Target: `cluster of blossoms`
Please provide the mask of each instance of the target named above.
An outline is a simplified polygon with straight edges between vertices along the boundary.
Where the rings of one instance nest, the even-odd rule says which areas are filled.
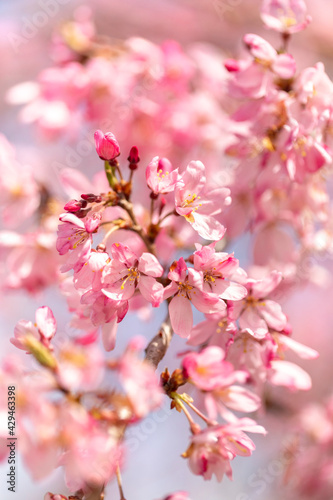
[[[272,295],[282,280],[281,273],[274,271],[266,278],[259,280],[249,278],[233,254],[215,250],[226,230],[215,217],[231,201],[229,188],[207,188],[204,164],[192,160],[181,175],[168,159],[155,157],[146,167],[146,179],[151,201],[149,213],[136,213],[132,201],[133,180],[140,158],[136,147],[131,148],[128,158],[129,180],[124,180],[124,170],[119,163],[120,148],[115,135],[98,130],[95,134],[96,152],[104,162],[105,176],[109,184],[107,192],[81,194],[81,199],[73,199],[65,204],[65,213],[61,214],[56,247],[62,258],[61,272],[74,271],[61,285],[73,317],[72,326],[82,332],[53,348],[56,323],[48,306],[37,309],[35,326],[31,321],[19,321],[11,343],[31,354],[43,367],[38,376],[25,378],[27,386],[34,377],[30,391],[38,391],[38,426],[32,417],[29,397],[18,407],[22,424],[21,432],[30,443],[21,450],[29,450],[27,464],[35,478],[44,477],[56,466],[63,465],[68,487],[78,498],[93,489],[102,491],[105,484],[122,468],[127,428],[161,405],[163,391],[172,400],[171,407],[183,412],[188,419],[192,435],[188,449],[183,454],[194,473],[210,480],[213,474],[220,480],[226,475],[232,477],[230,462],[237,455],[250,456],[256,446],[245,432],[265,433],[265,429],[250,418],[237,418],[231,410],[252,413],[260,407],[263,383],[267,381],[294,389],[308,389],[312,385],[309,376],[296,365],[284,360],[284,352],[291,348],[303,357],[314,358],[317,353],[291,339],[286,317]],[[139,361],[138,352],[142,345],[134,338],[121,358],[105,360],[98,346],[98,332],[101,331],[104,348],[109,351],[115,347],[117,326],[125,317],[129,309],[147,309],[150,304],[157,309],[165,300],[168,306],[168,316],[157,337],[157,342],[173,333],[185,338],[192,349],[183,356],[181,367],[170,375],[167,369],[161,374],[161,385],[153,372],[160,359],[146,349],[146,362]],[[182,233],[184,226],[191,229],[193,239],[200,237],[214,241],[207,245],[196,243],[194,252],[167,265],[163,248],[168,237],[164,228],[174,220]],[[103,375],[106,370],[116,371],[126,395],[103,388]],[[206,315],[206,320],[193,327],[193,307]],[[30,459],[35,453],[43,459],[44,467],[36,469],[36,462]],[[193,396],[177,391],[185,384],[193,387]],[[59,391],[61,397],[54,406],[47,395]],[[12,375],[13,364],[4,367],[4,382]],[[194,421],[189,409],[204,421],[205,428]],[[32,443],[25,426],[36,426]],[[168,250],[170,259],[178,248],[169,244]],[[46,437],[38,435],[49,426],[53,427]],[[17,369],[16,380],[22,376],[22,369]],[[203,410],[194,405],[196,400]]]
[[[26,466],[35,480],[42,479],[51,473],[55,467],[63,466],[67,485],[70,490],[82,495],[103,487],[117,472],[124,462],[124,446],[123,441],[125,430],[142,419],[150,412],[160,407],[162,403],[162,392],[158,378],[151,364],[140,359],[144,338],[133,337],[122,356],[107,359],[93,339],[77,339],[61,337],[57,342],[56,321],[51,310],[45,306],[36,310],[36,322],[22,320],[16,326],[12,344],[32,355],[39,364],[39,369],[30,370],[17,358],[7,358],[1,371],[1,381],[2,391],[11,384],[16,387],[18,433],[20,440],[20,451]],[[122,389],[110,388],[110,373]]]
[[[333,84],[321,62],[297,72],[295,59],[288,51],[289,40],[292,34],[305,28],[309,21],[304,1],[265,1],[262,10],[262,18],[267,27],[280,32],[282,45],[277,50],[268,42],[256,34],[246,34],[243,39],[247,52],[246,58],[239,60],[229,59],[225,61],[225,68],[229,71],[228,94],[235,99],[235,108],[231,116],[234,138],[225,153],[236,160],[234,179],[230,186],[233,203],[227,215],[226,223],[231,229],[232,236],[237,236],[247,229],[255,230],[254,257],[256,264],[282,270],[291,282],[313,279],[303,265],[305,257],[314,252],[330,251],[331,245],[330,215],[332,211],[327,184],[327,174],[331,171],[332,157],[331,124]]]
[[[294,446],[294,451],[293,458],[287,466],[285,472],[285,478],[291,486],[292,498],[310,498],[316,500],[328,499],[332,497],[333,489],[333,401],[331,396],[325,404],[313,404],[305,406],[294,422],[294,434],[293,438]]]
[[[46,306],[37,308],[35,322],[21,320],[16,327],[11,344],[31,355],[40,366],[30,373],[20,360],[6,359],[0,377],[3,390],[9,385],[17,385],[20,449],[25,463],[35,480],[47,476],[56,466],[63,466],[71,500],[85,500],[92,493],[102,500],[106,484],[119,474],[125,462],[127,429],[161,406],[164,396],[171,399],[171,407],[187,418],[191,435],[189,444],[183,455],[193,473],[206,479],[232,477],[231,461],[237,456],[250,456],[256,447],[247,434],[267,432],[253,418],[236,416],[234,412],[255,413],[263,403],[266,383],[295,390],[309,390],[312,384],[308,373],[284,357],[291,350],[304,359],[315,359],[319,353],[291,338],[291,327],[278,299],[296,280],[305,255],[331,246],[330,211],[325,175],[332,160],[330,140],[333,85],[321,64],[297,74],[295,61],[287,51],[290,35],[305,28],[309,21],[303,0],[266,0],[261,10],[265,25],[281,33],[282,48],[277,50],[259,36],[250,33],[243,38],[249,54],[245,60],[226,60],[224,69],[215,51],[196,47],[188,55],[173,41],[158,46],[142,39],[132,39],[116,47],[99,42],[90,19],[78,11],[76,22],[66,25],[54,45],[55,66],[41,73],[38,84],[15,88],[8,95],[13,103],[20,96],[29,102],[21,112],[24,122],[37,122],[48,137],[74,134],[83,124],[114,120],[113,132],[95,131],[95,149],[105,168],[90,181],[80,172],[66,167],[59,174],[64,191],[73,198],[60,210],[49,187],[36,180],[29,168],[22,169],[7,141],[1,137],[0,180],[3,190],[3,223],[15,230],[25,219],[36,217],[39,229],[23,234],[8,230],[0,232],[0,246],[10,270],[4,287],[35,292],[58,281],[71,313],[75,335],[57,343],[56,324],[52,311]],[[132,311],[147,319],[152,308],[164,308],[168,314],[157,335],[147,346],[142,360],[144,341],[133,337],[122,355],[105,354],[115,349],[118,324]],[[230,249],[233,239],[249,229],[255,234],[254,266],[246,272]],[[184,338],[187,346],[180,356],[180,366],[170,374],[167,368],[158,376],[155,371],[174,334]],[[220,167],[223,153],[238,160],[225,177]],[[228,119],[226,111],[231,98],[242,101]],[[121,151],[117,138],[129,152],[126,165],[119,159]],[[187,494],[179,491],[163,500],[188,500]],[[66,496],[48,492],[44,500],[67,500]],[[193,156],[205,158],[205,165],[199,160],[187,162]],[[201,322],[194,324],[197,312],[202,313]],[[161,156],[154,156],[157,143]],[[116,379],[110,390],[110,375]],[[10,176],[4,173],[9,164]]]

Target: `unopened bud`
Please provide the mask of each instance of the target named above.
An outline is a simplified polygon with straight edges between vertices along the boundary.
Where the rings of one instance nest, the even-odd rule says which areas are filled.
[[[99,195],[97,195],[90,193],[86,194],[81,194],[81,198],[87,202],[90,203],[97,203],[101,201],[101,196]]]
[[[129,167],[131,170],[135,170],[137,167],[138,162],[139,164],[140,159],[138,149],[136,146],[133,146],[130,151],[128,158],[129,163],[130,163]]]
[[[240,68],[239,62],[237,60],[233,59],[228,59],[224,61],[224,65],[227,71],[230,72],[238,72]]]
[[[81,202],[73,199],[74,200],[70,200],[69,202],[65,204],[64,209],[69,212],[74,213],[79,211],[82,207]]]
[[[94,135],[96,151],[100,158],[107,161],[114,160],[120,153],[120,147],[118,142],[115,136],[111,132],[107,132],[105,135],[101,130],[97,130]]]

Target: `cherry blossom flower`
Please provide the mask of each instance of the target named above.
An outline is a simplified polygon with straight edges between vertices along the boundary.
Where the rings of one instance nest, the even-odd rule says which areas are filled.
[[[162,299],[163,286],[154,279],[163,275],[163,269],[156,257],[149,253],[143,253],[140,258],[126,246],[120,243],[114,243],[111,249],[112,259],[110,263],[105,267],[103,280],[104,284],[103,293],[108,297],[114,300],[127,300],[131,298],[137,288],[146,300],[152,303],[153,307],[158,307]]]
[[[232,364],[226,361],[225,360],[225,352],[218,346],[210,346],[197,353],[190,353],[184,356],[182,363],[184,374],[195,386],[204,391],[210,391],[230,385],[235,382],[244,382],[246,379],[246,373],[239,372],[235,372]]]
[[[190,335],[186,343],[192,346],[196,346],[207,342],[211,345],[219,345],[224,351],[232,340],[238,329],[234,318],[230,315],[230,311],[233,306],[229,301],[227,307],[224,311],[214,314],[206,314],[206,320],[199,323],[192,328]]]
[[[174,169],[168,159],[164,158],[160,158],[156,155],[148,165],[146,169],[146,179],[148,187],[151,189],[154,195],[163,194],[173,191],[176,183],[179,177],[178,169]]]
[[[187,220],[198,233],[202,237],[209,240],[218,240],[222,238],[225,232],[225,228],[213,216],[219,214],[222,210],[222,206],[230,204],[231,200],[229,195],[230,191],[226,188],[217,188],[210,190],[206,189],[205,167],[199,160],[190,162],[185,171],[175,185],[175,200],[176,212]]]
[[[243,303],[237,301],[234,306],[235,308],[234,315],[240,310],[239,323],[241,328],[244,329],[256,338],[261,339],[266,336],[270,328],[278,332],[283,330],[287,323],[287,319],[278,303],[267,298],[275,290],[282,280],[282,274],[273,270],[269,276],[261,280],[248,279],[246,286],[248,290],[248,295]]]
[[[105,295],[102,290],[98,291],[95,291],[91,289],[84,293],[81,298],[81,304],[85,309],[89,306],[89,314],[92,325],[101,326],[102,332],[102,337],[104,348],[108,351],[112,350],[115,346],[117,329],[118,323],[122,321],[127,313],[128,312],[129,304],[127,300],[113,300]]]
[[[84,220],[79,218],[71,213],[67,213],[60,216],[60,220],[64,224],[60,224],[58,230],[57,249],[61,256],[72,250],[65,264],[61,267],[61,271],[65,272],[73,268],[75,272],[78,271],[88,259],[90,255],[92,238],[92,233],[96,232],[99,226],[101,218],[101,214],[95,213]]]
[[[157,376],[154,367],[147,362],[141,361],[138,356],[138,352],[142,349],[145,344],[145,339],[138,337],[131,340],[124,354],[118,362],[117,368],[120,380],[131,402],[136,418],[144,418],[150,412],[157,409],[161,406],[163,399],[163,393]]]
[[[73,392],[94,390],[99,387],[104,375],[104,356],[100,349],[97,345],[89,345],[89,348],[78,343],[69,340],[62,343],[57,353],[58,367],[57,366],[58,375],[58,379],[62,387]]]
[[[236,455],[245,456],[251,455],[255,448],[255,445],[245,432],[252,432],[265,434],[264,428],[258,425],[253,420],[244,418],[225,426],[221,425],[211,426],[206,429],[202,430],[191,438],[190,446],[182,456],[189,459],[189,467],[194,474],[203,476],[205,480],[210,479],[214,473],[218,481],[221,481],[225,473],[231,480],[232,472],[230,462]]]
[[[238,260],[234,258],[233,254],[229,254],[220,252],[214,252],[215,243],[205,246],[197,245],[197,250],[193,255],[193,262],[195,270],[203,272],[203,290],[206,292],[212,292],[216,294],[221,298],[225,300],[242,300],[247,294],[246,288],[242,285],[232,281],[226,280],[226,278],[230,278],[236,271],[239,265]]]
[[[39,229],[37,232],[22,234],[10,231],[4,231],[0,232],[0,248],[3,255],[7,253],[6,260],[6,274],[3,278],[3,287],[6,289],[17,290],[21,289],[33,294],[48,286],[53,285],[59,282],[59,268],[60,258],[58,253],[55,248],[56,234],[50,230]]]
[[[22,320],[17,323],[14,330],[14,337],[10,339],[11,343],[18,348],[29,352],[29,343],[25,341],[31,336],[40,341],[48,348],[50,343],[56,332],[56,321],[50,307],[44,306],[37,309],[35,316],[36,323],[34,324],[30,321]]]
[[[307,8],[304,0],[264,0],[261,11],[261,18],[268,28],[287,34],[292,34],[305,29],[312,19],[307,13]]]
[[[244,42],[254,59],[256,63],[265,67],[269,67],[278,77],[285,79],[290,79],[295,75],[296,69],[296,64],[294,58],[289,54],[284,53],[280,54],[264,39],[257,35],[253,34],[246,34],[243,39]]]
[[[110,161],[115,159],[120,153],[120,149],[119,144],[115,136],[111,132],[107,132],[105,135],[101,130],[97,130],[94,134],[95,144],[97,153],[101,159]]]
[[[174,296],[169,305],[169,311],[172,327],[175,333],[185,338],[189,337],[193,323],[193,315],[191,305],[192,304],[200,311],[206,313],[212,313],[220,311],[226,308],[225,304],[216,294],[203,292],[203,274],[193,269],[188,267],[182,257],[171,266],[168,278],[172,281],[164,290],[164,299]]]
[[[62,408],[62,419],[63,423],[62,436],[62,440],[65,445],[65,449],[59,459],[59,465],[63,466],[65,470],[65,477],[67,485],[71,491],[76,491],[82,489],[86,491],[91,487],[101,486],[110,480],[115,473],[118,465],[122,463],[123,459],[123,449],[117,443],[113,437],[101,426],[79,405],[72,404]]]
[[[204,392],[203,396],[205,405],[210,418],[215,419],[219,413],[226,420],[235,419],[230,414],[226,408],[227,407],[237,411],[248,412],[252,412],[256,410],[260,407],[261,401],[260,397],[241,386],[233,385],[235,383],[243,383],[247,381],[248,373],[244,371],[235,370],[233,365],[229,362],[225,360],[225,353],[219,346],[211,346],[204,349],[199,353],[194,353],[186,354],[182,362],[184,376],[199,389]]]
[[[32,168],[28,165],[21,165],[16,158],[14,149],[4,136],[0,133],[0,183],[1,195],[0,204],[2,208],[1,213],[1,218],[6,227],[17,227],[25,220],[32,216],[37,209],[41,201],[39,187],[33,175]]]

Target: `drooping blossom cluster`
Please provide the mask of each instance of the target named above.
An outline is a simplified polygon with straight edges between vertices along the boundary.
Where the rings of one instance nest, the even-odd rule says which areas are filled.
[[[84,500],[91,494],[104,498],[104,490],[114,477],[120,483],[120,472],[126,460],[126,430],[162,405],[163,395],[171,400],[171,407],[188,418],[190,442],[183,454],[192,472],[206,479],[232,477],[231,461],[237,456],[250,456],[256,447],[246,433],[267,433],[254,416],[238,416],[234,412],[253,414],[263,405],[266,383],[294,390],[309,390],[312,382],[306,371],[286,358],[291,350],[304,359],[315,359],[319,353],[292,338],[292,329],[280,303],[281,294],[301,278],[304,282],[313,277],[301,272],[304,256],[332,246],[326,174],[331,161],[330,127],[333,85],[320,63],[299,73],[288,47],[291,35],[305,28],[310,21],[303,0],[269,1],[263,3],[262,18],[266,26],[280,33],[282,46],[277,49],[256,34],[244,35],[247,58],[226,60],[223,69],[221,57],[206,48],[186,52],[173,41],[158,45],[136,37],[117,48],[100,43],[90,20],[75,20],[55,41],[56,66],[43,71],[37,84],[11,89],[9,99],[17,102],[22,95],[27,103],[20,115],[25,122],[34,122],[51,139],[64,135],[76,138],[84,122],[94,124],[109,120],[115,125],[94,132],[95,149],[104,167],[91,181],[78,171],[67,167],[58,174],[65,192],[72,198],[58,206],[51,187],[42,184],[28,167],[21,176],[21,167],[8,143],[3,138],[0,180],[3,186],[4,223],[13,229],[22,220],[12,208],[19,206],[28,220],[34,219],[36,229],[26,232],[2,231],[0,242],[9,270],[4,287],[36,292],[58,282],[67,303],[75,333],[57,343],[56,320],[47,305],[36,309],[35,322],[22,320],[16,325],[11,343],[39,363],[36,370],[28,372],[21,360],[6,360],[1,373],[2,389],[17,384],[20,452],[34,479],[46,477],[56,466],[63,466],[71,499]],[[150,316],[155,308],[168,315],[145,352],[145,362],[139,356],[147,342],[132,337],[122,356],[109,353],[116,347],[118,326],[132,310],[142,319]],[[234,239],[246,231],[254,233],[254,265],[245,272],[232,250]],[[167,368],[158,376],[155,371],[174,333],[185,340],[178,367],[170,374]],[[67,500],[68,496],[47,492],[44,500]],[[170,494],[165,500],[188,500],[186,492]],[[13,169],[7,178],[3,168],[8,162]],[[226,172],[224,161],[237,160]],[[227,118],[232,98],[235,111]],[[56,237],[54,222],[59,219]]]
[[[226,150],[226,154],[236,160],[233,183],[229,185],[233,202],[225,221],[226,225],[231,227],[232,236],[236,236],[246,229],[255,230],[254,255],[255,264],[283,271],[291,284],[317,278],[307,270],[303,260],[311,253],[330,251],[329,237],[331,208],[326,177],[332,163],[332,151],[330,135],[330,121],[333,91],[333,84],[322,63],[297,71],[295,60],[289,52],[289,40],[292,33],[304,29],[310,20],[303,1],[267,1],[263,5],[262,18],[267,27],[279,31],[282,35],[281,45],[276,48],[260,36],[253,34],[244,35],[243,41],[248,55],[242,60],[229,59],[224,62],[229,74],[228,93],[239,103],[231,116],[235,136]],[[265,240],[269,242],[269,252],[266,252]]]

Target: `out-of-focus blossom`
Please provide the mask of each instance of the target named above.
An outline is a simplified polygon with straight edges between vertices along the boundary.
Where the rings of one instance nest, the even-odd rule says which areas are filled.
[[[25,350],[29,353],[29,342],[27,337],[31,336],[40,341],[47,347],[48,347],[56,332],[56,321],[50,307],[44,306],[37,309],[35,315],[36,323],[34,324],[30,321],[23,320],[19,321],[15,327],[14,333],[14,337],[10,339],[11,343],[17,347],[17,348]]]
[[[261,11],[261,18],[268,28],[287,34],[295,33],[305,29],[312,19],[307,13],[307,8],[304,0],[263,0],[263,3]]]
[[[205,480],[211,479],[214,474],[219,482],[221,481],[225,473],[229,478],[232,478],[232,472],[230,462],[236,456],[250,456],[255,449],[255,445],[245,432],[252,432],[265,434],[265,429],[254,422],[253,420],[244,418],[225,426],[220,425],[208,427],[192,437],[190,446],[182,456],[189,459],[189,466],[194,474],[203,476]]]

